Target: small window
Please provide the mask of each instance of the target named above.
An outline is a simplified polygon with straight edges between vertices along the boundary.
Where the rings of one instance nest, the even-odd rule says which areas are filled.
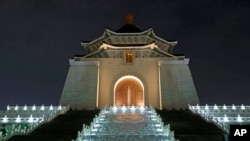
[[[125,57],[126,64],[127,63],[133,63],[133,53],[131,51],[127,51],[125,54],[126,59]]]

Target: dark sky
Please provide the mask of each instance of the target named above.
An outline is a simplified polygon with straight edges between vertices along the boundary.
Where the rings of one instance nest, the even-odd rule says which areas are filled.
[[[105,28],[115,30],[124,25],[124,16],[128,14],[133,14],[135,19],[134,22],[137,27],[143,30],[152,27],[157,35],[166,40],[177,40],[178,44],[173,53],[184,53],[186,57],[191,58],[190,67],[200,100],[202,104],[212,104],[216,103],[221,104],[250,104],[250,25],[250,2],[246,0],[179,0],[95,0],[0,0],[0,108],[5,108],[6,104],[15,105],[51,104],[57,105],[63,88],[69,66],[68,59],[73,57],[76,54],[85,54],[84,50],[80,45],[80,40],[92,40],[102,35]]]

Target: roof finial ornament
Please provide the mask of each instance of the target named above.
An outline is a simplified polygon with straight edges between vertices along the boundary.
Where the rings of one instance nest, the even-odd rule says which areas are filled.
[[[133,16],[134,15],[129,14],[125,16],[125,20],[126,24],[134,25],[133,24],[133,19],[134,21]]]

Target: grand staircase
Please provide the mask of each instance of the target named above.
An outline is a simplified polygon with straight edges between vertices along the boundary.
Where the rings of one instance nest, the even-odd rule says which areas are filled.
[[[28,135],[16,135],[9,139],[9,141],[70,141],[77,138],[77,132],[82,130],[83,123],[89,125],[91,121],[93,121],[94,116],[98,114],[101,111],[97,110],[89,111],[90,110],[75,111],[70,110],[66,114],[58,116],[52,121],[39,127],[30,134]],[[222,137],[224,133],[218,127],[211,123],[209,123],[204,120],[199,116],[194,114],[188,110],[160,110],[162,111],[157,110],[157,113],[161,116],[162,120],[165,124],[170,124],[170,128],[175,134],[175,138],[181,141],[223,141]]]
[[[30,134],[28,135],[16,135],[9,139],[9,141],[71,141],[72,139],[76,139],[77,135],[77,132],[82,130],[82,127],[83,123],[89,125],[90,123],[93,119],[95,115],[99,113],[99,110],[89,110],[73,111],[71,110],[64,114],[65,115],[60,115],[57,117],[52,121],[39,127]]]
[[[181,141],[223,141],[222,135],[225,133],[212,123],[207,122],[204,120],[199,116],[192,113],[191,111],[187,110],[157,110],[157,112],[161,117],[164,123],[170,124],[170,128],[175,134],[175,138],[180,140]]]

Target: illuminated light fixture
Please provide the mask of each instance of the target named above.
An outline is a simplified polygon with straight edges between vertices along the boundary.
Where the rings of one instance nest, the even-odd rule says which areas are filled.
[[[122,110],[125,111],[126,109],[125,105],[123,105]]]
[[[225,111],[227,108],[227,107],[224,103],[223,108]]]
[[[131,108],[134,112],[135,109],[135,106],[133,104]]]
[[[19,108],[17,104],[15,107],[15,110],[18,110]]]
[[[215,103],[214,108],[215,111],[216,109],[217,111],[218,107]]]
[[[132,113],[136,112],[135,111],[135,107],[136,106],[132,105],[131,110]]]
[[[8,122],[8,119],[6,114],[4,118],[3,119],[4,124],[5,123]]]
[[[7,110],[10,110],[10,106],[8,104],[7,106]]]
[[[150,120],[155,121],[156,121],[156,118],[153,118]],[[155,124],[155,126],[156,126],[156,125]]]
[[[62,110],[62,106],[60,105],[59,104],[58,110]]]
[[[207,104],[206,103],[205,109],[208,110],[209,108]]]
[[[27,107],[26,104],[23,108],[23,110],[25,110],[26,112],[27,108]]]
[[[160,124],[155,124],[155,127],[160,127],[162,125]],[[156,119],[155,118],[155,120],[156,120]]]
[[[232,106],[233,111],[234,110],[236,109],[236,108],[234,104]]]
[[[241,108],[243,110],[245,110],[245,107],[242,103]]]
[[[237,119],[238,122],[242,122],[242,118],[239,113]]]
[[[223,119],[224,122],[228,122],[228,116],[227,118],[226,113]]]
[[[34,104],[32,107],[33,112],[35,109],[36,111],[36,106]]]
[[[117,111],[117,107],[115,106],[112,108],[114,113],[115,112]]]
[[[197,103],[196,109],[200,109],[200,107]]]
[[[28,122],[32,123],[34,120],[32,115],[30,115]]]
[[[15,121],[17,123],[21,122],[21,120],[20,115],[18,115]]]
[[[158,132],[162,132],[164,130],[160,128],[161,129],[157,129]]]
[[[42,112],[45,108],[44,105],[42,105],[41,108]]]
[[[50,104],[49,110],[53,110],[53,106],[51,105]]]

